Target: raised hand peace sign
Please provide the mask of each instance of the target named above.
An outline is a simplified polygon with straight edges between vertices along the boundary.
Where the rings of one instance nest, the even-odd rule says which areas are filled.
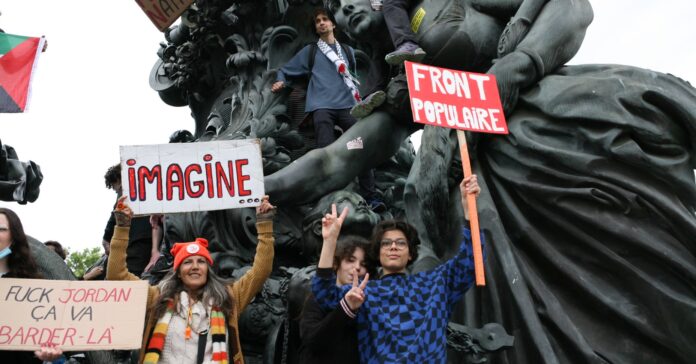
[[[339,217],[337,214],[337,209],[336,204],[332,204],[331,209],[331,213],[325,215],[322,219],[322,237],[324,240],[331,239],[335,241],[338,237],[342,224],[346,217],[348,213],[348,207],[344,208]]]
[[[345,298],[346,302],[351,310],[355,312],[359,309],[365,300],[365,294],[364,290],[369,280],[369,273],[365,275],[363,281],[358,285],[358,271],[356,268],[353,273],[353,279],[352,288],[346,293]]]

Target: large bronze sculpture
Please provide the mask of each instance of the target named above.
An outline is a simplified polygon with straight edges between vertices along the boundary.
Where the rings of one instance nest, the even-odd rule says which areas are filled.
[[[562,67],[579,48],[593,13],[587,0],[414,0],[411,13],[424,12],[415,32],[432,65],[496,74],[511,133],[508,137],[477,137],[474,141],[475,167],[484,190],[478,207],[488,243],[487,286],[469,294],[454,320],[475,328],[494,320],[515,336],[515,346],[488,357],[494,363],[687,363],[696,356],[692,342],[696,335],[696,191],[693,180],[696,155],[696,90],[677,77],[625,66],[594,65]],[[426,127],[417,156],[406,138],[413,130],[404,78],[397,69],[389,69],[382,60],[390,45],[380,13],[372,11],[367,0],[330,0],[326,4],[356,50],[362,94],[383,88],[388,92],[387,104],[356,124],[329,147],[314,150],[311,132],[302,126],[302,88],[275,95],[270,92],[275,70],[307,42],[316,40],[307,22],[312,8],[325,5],[317,1],[200,1],[183,15],[181,24],[168,31],[149,81],[167,104],[190,107],[195,124],[194,133],[176,132],[171,141],[182,142],[253,137],[262,139],[267,190],[281,209],[276,235],[278,244],[277,275],[251,310],[241,335],[253,349],[244,352],[261,357],[287,360],[289,325],[285,325],[288,278],[299,269],[315,261],[311,213],[328,205],[329,193],[348,188],[362,169],[377,167],[378,186],[390,208],[386,216],[404,217],[419,228],[423,243],[417,269],[427,269],[452,253],[461,216],[456,184],[461,178],[455,139],[449,130]],[[253,215],[243,210],[167,215],[166,231],[170,241],[187,241],[201,235],[211,241],[223,274],[237,275],[249,264],[254,248]],[[365,148],[347,150],[346,143],[360,137]],[[360,202],[350,202],[357,211]],[[454,353],[451,362],[461,362]]]

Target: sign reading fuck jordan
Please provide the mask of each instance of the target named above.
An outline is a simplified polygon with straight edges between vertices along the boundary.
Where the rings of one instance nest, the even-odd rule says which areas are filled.
[[[496,83],[495,76],[488,74],[481,74],[448,69],[430,66],[417,63],[406,62],[406,72],[414,122],[431,125],[485,133],[508,134],[508,131]]]
[[[215,210],[259,206],[264,195],[263,169],[259,139],[254,139],[242,140],[133,146],[121,146],[120,151],[122,174],[123,193],[127,198],[128,204],[136,215],[147,214]]]

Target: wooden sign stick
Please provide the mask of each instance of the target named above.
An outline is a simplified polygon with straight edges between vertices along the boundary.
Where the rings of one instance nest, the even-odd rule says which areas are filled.
[[[485,286],[485,280],[483,258],[481,245],[479,223],[475,196],[467,193],[466,197],[470,224],[470,229],[472,237],[472,243],[474,259],[475,277],[476,286]],[[460,148],[460,153],[465,177],[472,176],[472,171],[465,133],[463,130],[457,130],[457,136]]]

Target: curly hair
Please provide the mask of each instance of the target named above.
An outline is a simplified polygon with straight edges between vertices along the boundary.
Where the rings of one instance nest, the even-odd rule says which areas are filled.
[[[31,253],[27,237],[26,236],[21,221],[15,212],[7,208],[0,208],[0,214],[5,215],[8,221],[11,241],[10,248],[12,252],[7,258],[9,271],[3,276],[9,278],[43,278]]]
[[[44,242],[44,245],[48,246],[53,248],[53,249],[56,253],[58,255],[64,260],[66,259],[67,255],[65,250],[60,243],[56,241],[51,240],[49,241]]]
[[[367,272],[374,277],[376,272],[375,261],[370,251],[370,242],[366,239],[360,236],[354,235],[341,236],[337,242],[337,246],[334,254],[333,269],[335,272],[340,266],[341,261],[348,259],[352,256],[355,250],[359,248],[363,250],[365,254],[365,264]]]
[[[107,189],[113,189],[116,183],[120,182],[121,178],[121,167],[120,163],[110,167],[107,171],[104,176],[105,185]]]
[[[384,235],[387,231],[398,230],[404,234],[408,243],[409,253],[412,259],[408,262],[407,267],[417,260],[418,256],[418,248],[420,242],[416,228],[404,221],[398,220],[385,220],[376,225],[373,232],[370,244],[370,253],[377,259],[379,259],[381,246],[381,241]]]

